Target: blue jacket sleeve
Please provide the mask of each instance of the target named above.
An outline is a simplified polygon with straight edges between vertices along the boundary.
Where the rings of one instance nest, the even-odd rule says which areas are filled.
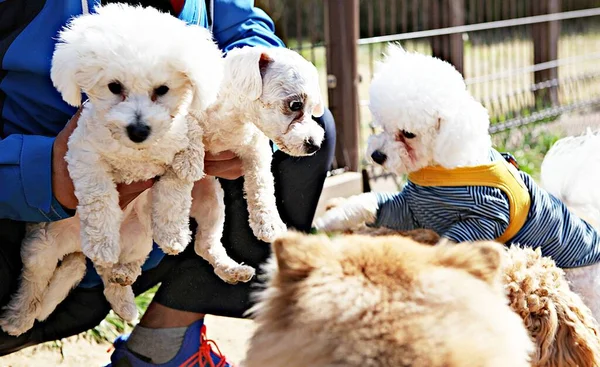
[[[70,217],[71,215],[65,211],[53,196],[51,175],[52,167],[52,149],[54,138],[32,135],[13,134],[0,141],[0,218],[31,222],[45,222],[54,221]]]
[[[254,7],[254,0],[215,0],[214,9],[213,34],[220,48],[225,52],[235,48],[258,45],[276,47],[284,47],[284,43],[275,35],[273,22],[263,10]]]

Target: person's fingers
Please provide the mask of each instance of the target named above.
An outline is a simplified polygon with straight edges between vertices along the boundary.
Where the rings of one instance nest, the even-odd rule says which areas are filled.
[[[210,176],[218,177],[233,180],[231,179],[236,179],[243,175],[242,163],[240,159],[236,157],[232,159],[220,161],[205,161],[205,173]]]
[[[117,189],[120,195],[130,195],[132,194],[137,196],[144,191],[149,188],[154,184],[154,180],[152,179],[150,180],[136,182],[129,184],[117,184]]]
[[[228,171],[224,172],[223,172],[216,176],[215,177],[221,178],[229,180],[233,180],[237,179],[242,176],[243,176],[243,170],[240,168],[234,168]]]
[[[147,181],[136,182],[129,184],[117,184],[117,189],[119,193],[119,206],[123,209],[128,205],[139,195],[146,190],[152,187],[155,181],[152,179]]]
[[[228,151],[224,151],[217,154],[211,154],[210,152],[206,152],[205,155],[205,161],[225,161],[237,158],[237,157],[234,152]]]

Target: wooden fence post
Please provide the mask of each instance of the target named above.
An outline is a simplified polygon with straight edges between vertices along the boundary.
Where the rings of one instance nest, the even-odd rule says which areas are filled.
[[[337,135],[336,158],[338,167],[346,167],[352,171],[358,171],[360,165],[359,144],[359,128],[358,69],[357,43],[359,36],[359,0],[325,0],[326,40],[326,50],[328,81],[328,89],[329,107],[336,121]]]
[[[464,25],[465,21],[466,5],[464,0],[433,0],[432,4],[431,29],[451,27]],[[462,34],[452,34],[450,35],[434,37],[431,41],[433,55],[449,62],[460,72],[464,74],[464,47]]]
[[[560,36],[560,21],[553,21],[549,22],[532,24],[532,35],[534,47],[534,64],[544,63],[558,59],[558,43]],[[557,86],[553,86],[548,88],[538,89],[534,91],[535,103],[536,107],[540,108],[551,106],[559,105]],[[532,1],[532,11],[533,15],[540,15],[561,12],[561,0],[544,0],[542,1]],[[558,79],[558,67],[555,67],[537,71],[534,74],[534,82],[538,83],[550,80]]]

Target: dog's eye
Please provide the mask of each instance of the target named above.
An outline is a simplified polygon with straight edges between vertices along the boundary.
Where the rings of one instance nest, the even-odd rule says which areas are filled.
[[[164,95],[169,91],[169,87],[165,85],[162,85],[154,89],[154,91],[155,95],[159,96],[163,96]]]
[[[122,94],[123,90],[123,86],[118,82],[112,82],[108,84],[108,87],[111,93],[118,95]]]
[[[300,101],[292,101],[289,106],[291,111],[295,111],[294,112],[302,110],[303,106],[303,103]]]
[[[416,137],[417,136],[413,133],[409,132],[405,130],[402,130],[401,133],[406,139],[412,139]]]

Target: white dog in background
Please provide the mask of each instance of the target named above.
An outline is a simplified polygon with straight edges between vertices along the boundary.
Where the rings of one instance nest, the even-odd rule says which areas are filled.
[[[204,133],[204,142],[207,150],[215,154],[229,149],[242,159],[244,175],[244,189],[249,211],[249,224],[257,238],[266,242],[271,242],[286,231],[286,226],[281,219],[276,206],[274,180],[271,170],[272,150],[269,144],[269,138],[284,152],[292,156],[305,156],[313,154],[319,149],[324,139],[324,130],[311,116],[320,117],[324,112],[316,67],[295,52],[284,48],[246,47],[229,51],[225,60],[225,71],[222,86],[216,103],[203,114],[197,114]],[[236,262],[228,256],[221,242],[225,212],[222,189],[216,179],[207,178],[195,185],[193,197],[202,199],[193,201],[191,215],[199,223],[194,245],[196,252],[213,266],[217,275],[228,283],[246,282],[251,279],[255,272],[253,268]]]
[[[399,175],[408,174],[408,183],[400,193],[367,193],[353,197],[315,221],[315,228],[326,231],[341,231],[354,228],[361,223],[400,230],[423,228],[429,229],[454,242],[489,240],[541,249],[543,255],[552,257],[565,272],[597,318],[600,314],[600,235],[594,225],[600,215],[600,180],[597,174],[589,175],[590,165],[599,164],[598,136],[593,134],[560,142],[548,153],[543,165],[544,186],[549,188],[551,195],[539,187],[528,174],[519,171],[492,148],[489,132],[489,118],[486,109],[469,94],[462,77],[450,64],[433,57],[407,52],[396,46],[391,46],[387,57],[371,84],[371,110],[375,120],[384,130],[369,139],[368,154],[372,160]],[[584,214],[586,222],[573,213]]]
[[[141,271],[141,266],[151,250],[153,237],[166,253],[174,254],[182,251],[190,241],[189,216],[193,183],[203,177],[204,151],[201,126],[187,115],[189,109],[202,110],[215,100],[222,75],[222,57],[209,32],[199,26],[188,26],[182,21],[153,9],[120,5],[107,5],[96,9],[97,14],[85,15],[75,18],[61,33],[52,61],[51,78],[67,103],[80,106],[82,91],[90,100],[84,106],[76,128],[68,143],[67,163],[79,203],[76,217],[57,222],[30,225],[22,247],[23,270],[20,288],[7,307],[0,324],[7,333],[18,335],[31,328],[35,319],[44,320],[82,278],[85,272],[85,255],[92,260],[105,286],[104,294],[117,314],[127,320],[136,319],[137,311],[131,286]],[[116,184],[152,179],[161,176],[151,189],[141,195],[123,212],[120,208]]]

